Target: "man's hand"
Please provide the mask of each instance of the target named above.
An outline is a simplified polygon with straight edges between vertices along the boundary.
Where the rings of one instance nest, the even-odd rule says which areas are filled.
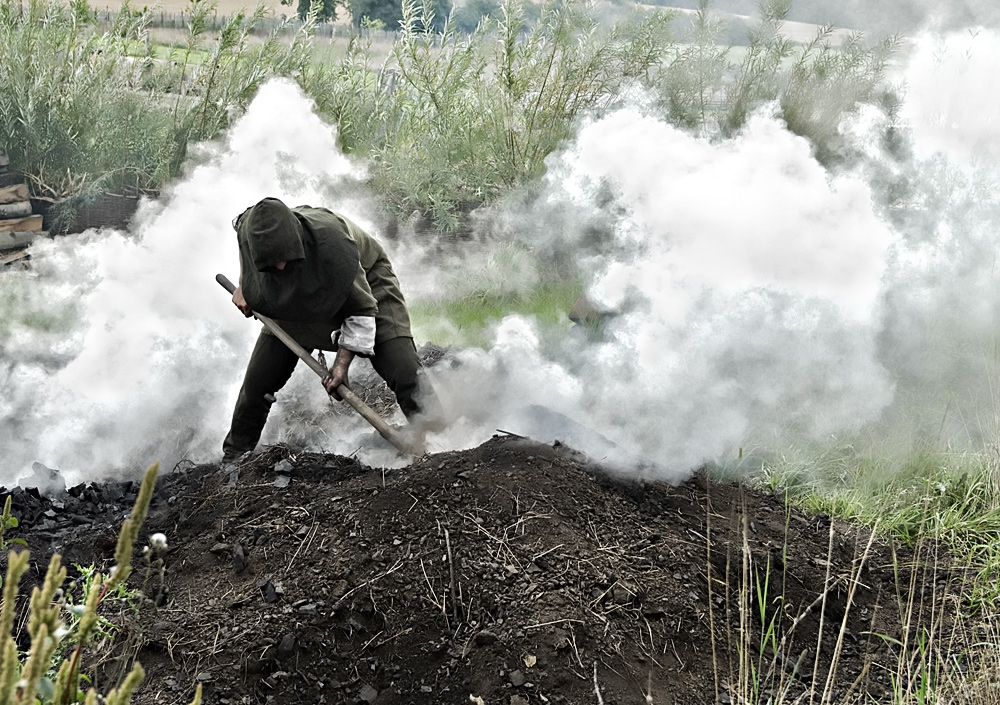
[[[251,307],[247,303],[243,295],[242,287],[238,286],[233,294],[232,301],[237,308],[243,313],[245,317],[251,317],[253,314]]]
[[[337,387],[342,384],[349,387],[348,372],[351,364],[355,356],[355,353],[344,348],[340,348],[327,376],[323,380],[323,385],[327,392],[336,400],[342,401],[342,397],[336,391]]]

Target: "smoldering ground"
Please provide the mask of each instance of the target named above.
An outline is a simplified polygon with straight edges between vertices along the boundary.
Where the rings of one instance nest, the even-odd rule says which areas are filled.
[[[457,364],[434,369],[432,379],[452,417],[448,431],[428,438],[431,451],[475,446],[499,429],[541,435],[588,428],[602,440],[591,452],[677,480],[701,462],[735,457],[740,446],[845,435],[890,425],[905,438],[926,438],[932,425],[939,443],[990,441],[996,412],[991,390],[997,302],[993,278],[993,234],[997,226],[996,162],[988,149],[992,121],[961,122],[995,77],[975,69],[981,52],[995,57],[1000,37],[983,31],[971,54],[958,37],[929,37],[911,53],[914,69],[900,116],[867,110],[842,128],[856,158],[830,169],[817,162],[808,146],[765,110],[729,141],[697,138],[674,128],[640,104],[582,126],[576,138],[548,161],[548,174],[531,198],[499,205],[478,217],[492,224],[476,245],[450,258],[423,235],[385,242],[411,301],[445,295],[471,276],[487,282],[490,257],[513,242],[530,256],[516,259],[516,275],[496,277],[495,285],[531,288],[555,265],[575,271],[596,303],[618,314],[597,335],[567,329],[555,336],[524,317],[498,321],[490,348],[456,351]],[[131,471],[152,461],[216,460],[258,325],[241,318],[213,277],[218,272],[238,276],[232,217],[264,195],[339,209],[380,235],[369,200],[358,186],[364,171],[337,151],[333,130],[314,115],[311,104],[292,84],[278,81],[264,87],[245,115],[219,144],[204,145],[180,182],[142,211],[130,233],[92,232],[36,245],[30,271],[2,274],[6,317],[0,349],[0,444],[5,456],[0,482],[8,485],[38,462],[61,470],[70,482]],[[321,421],[328,401],[311,372],[299,368],[272,415],[264,442],[291,437],[312,448],[348,454],[357,450],[364,423],[339,417],[332,426]],[[421,343],[440,323],[427,321],[414,332]],[[924,50],[941,59],[929,71]]]

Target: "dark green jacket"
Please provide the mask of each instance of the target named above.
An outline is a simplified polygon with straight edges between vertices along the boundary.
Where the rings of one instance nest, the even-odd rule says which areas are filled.
[[[391,264],[382,246],[355,223],[344,217],[326,209],[303,206],[292,210],[305,219],[322,218],[335,218],[342,226],[342,233],[356,244],[359,256],[359,268],[346,302],[336,316],[337,328],[348,316],[361,315],[374,315],[376,319],[376,344],[397,337],[412,337],[408,312],[398,281]]]
[[[412,337],[408,312],[397,278],[382,246],[351,220],[324,208],[301,206],[291,210],[302,229],[302,234],[287,232],[295,227],[280,227],[270,233],[267,247],[246,228],[238,228],[241,257],[241,274],[245,294],[259,284],[258,288],[270,293],[269,301],[277,301],[279,308],[270,315],[265,307],[260,310],[273,318],[305,347],[329,349],[328,331],[339,329],[346,318],[353,316],[374,316],[376,320],[376,344],[398,337]],[[324,287],[322,281],[299,283],[295,292],[282,292],[280,283],[290,279],[262,269],[271,261],[292,261],[300,275],[306,271],[302,263],[295,263],[290,254],[292,248],[289,242],[297,243],[300,238],[306,242],[305,257],[316,251],[357,253],[357,266],[347,267],[339,260],[331,260],[340,272],[354,270],[355,274],[345,300],[336,310],[327,310],[325,293],[342,286]],[[328,238],[344,238],[351,245],[324,248]],[[310,269],[310,278],[322,279],[324,269]],[[330,276],[343,276],[329,268]],[[313,297],[303,291],[316,291]]]

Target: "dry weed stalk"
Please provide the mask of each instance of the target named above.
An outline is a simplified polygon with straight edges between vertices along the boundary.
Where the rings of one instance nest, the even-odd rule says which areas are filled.
[[[87,595],[78,621],[70,628],[59,618],[64,605],[57,597],[67,575],[58,554],[52,555],[43,585],[33,589],[28,610],[28,630],[30,645],[25,661],[21,664],[13,635],[14,611],[20,583],[29,561],[29,552],[10,552],[0,611],[0,702],[16,705],[34,703],[49,705],[66,705],[82,702],[86,705],[127,705],[145,674],[137,662],[117,687],[101,699],[93,687],[85,695],[80,689],[79,664],[83,648],[92,640],[99,623],[98,608],[110,589],[125,580],[131,572],[131,557],[139,529],[146,516],[160,465],[154,462],[145,472],[133,510],[120,532],[115,565],[107,579],[97,574]],[[54,664],[53,660],[60,642],[70,637],[77,644],[71,656]],[[192,705],[201,705],[201,688],[199,684]],[[57,670],[54,681],[45,676],[53,667]]]

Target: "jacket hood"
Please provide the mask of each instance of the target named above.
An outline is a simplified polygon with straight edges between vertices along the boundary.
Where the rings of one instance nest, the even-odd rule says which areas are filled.
[[[294,213],[281,200],[274,198],[265,198],[247,210],[238,221],[238,231],[248,246],[250,259],[256,271],[263,271],[281,262],[292,262],[305,258],[302,229]]]
[[[301,209],[290,209],[277,198],[265,198],[244,212],[235,222],[241,259],[241,285],[245,299],[254,311],[278,320],[300,322],[326,322],[334,319],[347,298],[357,276],[364,276],[360,263],[357,245],[349,236],[343,221],[333,213],[309,215]],[[279,262],[295,263],[280,272],[273,268]]]

